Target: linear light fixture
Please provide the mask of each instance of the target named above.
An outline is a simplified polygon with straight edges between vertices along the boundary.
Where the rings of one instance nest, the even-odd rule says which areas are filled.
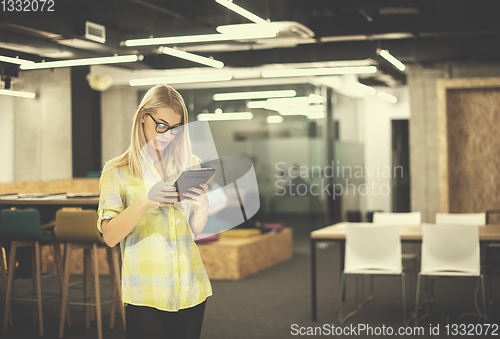
[[[404,64],[391,54],[390,54],[388,50],[377,49],[377,54],[384,58],[385,59],[393,65],[399,70],[403,72],[404,70],[405,72],[406,67]]]
[[[278,108],[278,112],[282,115],[286,116],[287,115],[303,115],[307,116],[310,114],[319,113],[324,112],[324,106],[320,105],[312,105],[314,106],[300,107],[287,107],[279,109]]]
[[[220,69],[224,67],[224,63],[220,61],[201,56],[191,53],[167,47],[163,47],[162,52],[165,54],[171,55],[180,58],[195,62],[202,64]]]
[[[221,25],[216,27],[217,32],[224,34],[249,34],[253,32],[255,34],[276,34],[280,32],[279,26],[279,22],[274,23],[270,23],[260,24],[253,23],[237,24]]]
[[[262,23],[266,24],[268,22],[267,21],[263,19],[243,8],[235,4],[231,1],[227,0],[214,0],[218,3],[240,15],[256,23]]]
[[[136,39],[126,40],[125,43],[126,46],[139,46],[169,44],[182,44],[187,43],[210,42],[220,41],[243,40],[250,39],[271,38],[276,36],[276,32],[266,30],[260,31],[243,33],[211,34],[181,36],[157,38]]]
[[[214,74],[196,74],[184,75],[165,77],[147,78],[141,79],[133,79],[129,81],[130,86],[143,86],[147,85],[168,84],[192,83],[205,82],[228,81],[232,79],[231,73],[216,73]]]
[[[247,108],[263,108],[267,109],[276,110],[293,107],[293,108],[302,107],[309,107],[310,104],[321,104],[323,101],[323,97],[315,94],[310,94],[312,95],[302,97],[284,98],[273,98],[262,101],[252,101],[247,103]]]
[[[133,62],[144,59],[142,55],[122,55],[124,56],[100,57],[96,58],[78,59],[59,61],[43,62],[39,63],[27,64],[23,64],[19,67],[23,70],[42,69],[48,68],[65,67],[77,66],[90,65],[109,64],[120,63]]]
[[[351,66],[349,67],[335,67],[313,68],[282,69],[274,70],[266,70],[262,72],[262,77],[266,78],[279,77],[307,76],[335,75],[350,74],[357,74],[376,73],[377,71],[376,66]]]
[[[377,94],[378,97],[389,102],[394,104],[397,103],[397,97],[396,97],[392,95],[382,91],[378,91]]]
[[[16,58],[8,57],[4,56],[0,56],[0,61],[4,62],[17,64],[21,65],[26,64],[34,64],[34,62],[33,61]]]
[[[283,116],[279,115],[276,115],[272,116],[267,116],[266,121],[269,123],[282,123],[284,119]]]
[[[325,117],[326,116],[325,112],[312,112],[314,113],[309,113],[307,116],[308,119],[320,119]]]
[[[240,112],[224,113],[220,112],[222,113],[206,113],[198,114],[197,116],[197,120],[212,121],[238,120],[248,120],[253,118],[253,114],[250,112]]]
[[[354,82],[354,83],[348,85],[347,88],[347,89],[362,95],[363,94],[375,95],[377,91],[372,87],[368,86],[358,82]]]
[[[0,90],[0,95],[4,95],[17,97],[30,98],[35,98],[35,93],[18,91],[8,90]]]
[[[293,97],[297,94],[295,90],[277,90],[273,91],[256,91],[242,92],[226,93],[222,93],[214,94],[213,99],[215,101],[242,100],[255,99],[276,98]]]

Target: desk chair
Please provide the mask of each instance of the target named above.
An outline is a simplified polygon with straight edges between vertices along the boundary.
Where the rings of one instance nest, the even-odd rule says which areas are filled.
[[[39,211],[34,209],[19,209],[13,210],[3,209],[0,215],[0,235],[4,238],[12,240],[9,262],[9,270],[7,286],[4,319],[4,331],[6,333],[10,317],[10,322],[12,325],[11,301],[16,300],[36,302],[39,306],[33,308],[33,319],[36,323],[36,315],[38,312],[38,319],[40,336],[44,335],[42,305],[41,278],[41,246],[45,245],[49,245],[53,246],[54,252],[54,259],[56,263],[60,285],[62,286],[62,259],[59,246],[54,235],[50,234],[42,233],[41,228]],[[32,247],[33,258],[32,291],[33,298],[29,299],[25,298],[13,298],[14,279],[14,274],[16,251],[18,247]]]
[[[418,318],[420,285],[422,275],[428,278],[447,277],[473,277],[480,279],[482,290],[483,312],[478,311],[478,315],[482,317],[486,323],[486,319],[485,293],[484,286],[484,278],[480,271],[480,262],[479,231],[477,225],[446,225],[422,224],[422,252],[421,269],[417,280],[417,284],[415,308],[415,327],[421,319]]]
[[[486,223],[486,213],[436,213],[436,217],[435,224],[446,224],[467,225],[475,225],[484,226]]]
[[[416,225],[420,226],[421,222],[421,212],[399,212],[395,213],[391,212],[380,212],[376,211],[373,215],[373,224],[390,225]],[[410,271],[416,273],[417,275],[418,269],[419,256],[420,252],[417,244],[411,244],[411,252],[402,251],[402,259],[404,264],[410,262],[413,269]],[[410,289],[413,290],[414,288],[414,279],[410,279]],[[371,291],[372,295],[373,297],[373,291]]]
[[[6,272],[7,274],[6,266],[4,260],[4,256],[3,252],[4,252],[2,245],[0,241],[0,271],[2,281],[2,285],[4,290],[5,295],[6,294],[7,286],[7,277]]]
[[[338,321],[342,324],[353,315],[357,313],[361,307],[358,302],[358,308],[343,318],[343,308],[344,304],[342,297],[345,293],[347,274],[358,275],[401,275],[402,287],[403,311],[403,323],[406,324],[406,305],[405,274],[402,269],[401,242],[398,225],[376,225],[370,226],[364,225],[346,224],[345,268],[341,275],[341,280]]]
[[[97,230],[97,224],[98,216],[96,210],[60,210],[56,212],[55,234],[58,240],[66,243],[66,250],[64,266],[64,275],[62,292],[61,315],[59,337],[62,338],[64,333],[64,315],[66,312],[68,304],[81,305],[86,307],[87,317],[87,328],[90,328],[89,314],[90,316],[90,310],[89,306],[94,306],[96,311],[96,318],[98,335],[98,339],[102,339],[101,305],[112,303],[110,326],[111,330],[114,326],[116,309],[117,305],[122,317],[123,327],[126,331],[125,309],[121,300],[121,285],[120,270],[118,260],[118,246],[111,248],[104,243],[101,233]],[[84,248],[84,266],[86,286],[85,291],[84,302],[68,302],[68,296],[69,280],[71,272],[71,263],[72,251],[76,248]],[[113,298],[107,300],[101,301],[99,271],[98,248],[106,248],[110,275],[113,287]],[[95,302],[90,302],[91,276],[92,268],[91,251],[93,256],[94,266]]]

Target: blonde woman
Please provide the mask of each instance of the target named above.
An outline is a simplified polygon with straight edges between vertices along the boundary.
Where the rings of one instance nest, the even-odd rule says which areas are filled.
[[[202,189],[194,188],[178,201],[178,193],[172,183],[183,169],[199,167],[199,161],[192,155],[187,127],[188,119],[186,106],[180,94],[170,86],[160,84],[150,89],[143,97],[135,115],[132,128],[130,148],[120,156],[106,163],[100,181],[100,198],[98,226],[107,245],[113,247],[120,242],[122,258],[122,300],[126,308],[127,338],[180,338],[185,339],[200,338],[206,300],[212,293],[211,285],[202,262],[194,237],[202,231],[207,221],[208,208],[207,185],[202,185]]]

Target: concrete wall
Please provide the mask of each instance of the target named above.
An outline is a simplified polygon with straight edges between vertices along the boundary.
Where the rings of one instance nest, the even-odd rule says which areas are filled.
[[[365,183],[369,185],[373,185],[368,194],[364,197],[363,210],[367,211],[380,210],[388,212],[392,211],[392,195],[390,190],[388,195],[386,187],[391,185],[391,178],[385,177],[384,172],[385,165],[392,168],[392,129],[391,120],[404,119],[410,119],[410,107],[408,90],[406,87],[398,88],[387,88],[377,87],[375,88],[398,97],[398,101],[395,105],[381,99],[376,96],[366,95],[362,101],[362,115],[364,150],[364,164],[368,170],[365,174]],[[413,122],[413,112],[411,112],[412,118],[410,122],[410,127]],[[369,176],[371,169],[373,174]],[[379,169],[379,175],[376,174]]]
[[[14,122],[14,101],[17,100],[13,97],[0,95],[0,143],[3,147],[0,147],[0,182],[12,182],[14,177],[14,128],[13,130]],[[19,98],[19,100],[31,100],[29,99],[23,99]]]
[[[132,87],[128,86],[114,86],[101,93],[101,102],[102,142],[102,168],[107,161],[120,155],[129,147],[132,124],[133,118],[138,105],[137,88]]]
[[[428,66],[416,65],[408,65],[407,72],[410,97],[411,116],[410,131],[410,157],[411,179],[411,197],[412,211],[421,211],[423,222],[435,222],[435,215],[439,210],[438,154],[437,123],[436,80],[448,76],[452,78],[473,77],[487,77],[500,76],[500,63],[484,63],[480,64],[474,63],[451,63]]]
[[[0,181],[6,182],[15,181],[43,181],[68,178],[72,178],[71,123],[71,92],[70,69],[65,68],[50,70],[34,70],[21,72],[13,89],[36,93],[36,99],[17,98],[1,99],[1,107],[0,116],[3,146],[2,154],[2,169],[0,173]]]

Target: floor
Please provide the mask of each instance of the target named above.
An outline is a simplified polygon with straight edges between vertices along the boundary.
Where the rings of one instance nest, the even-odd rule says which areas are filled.
[[[307,217],[292,217],[280,219],[294,230],[294,254],[292,259],[237,281],[212,281],[213,295],[208,298],[201,338],[231,339],[262,338],[294,338],[303,333],[305,337],[319,336],[328,334],[326,330],[340,326],[338,322],[339,278],[338,245],[325,243],[319,245],[317,250],[318,268],[318,321],[311,321],[309,232],[319,225],[309,223]],[[435,299],[429,316],[420,323],[425,335],[407,335],[407,337],[430,338],[446,337],[446,324],[452,332],[454,324],[479,325],[472,330],[485,329],[478,317],[468,315],[460,317],[462,313],[475,313],[474,298],[476,283],[475,279],[438,279],[435,284]],[[367,338],[384,336],[375,333],[392,327],[396,332],[403,325],[402,318],[401,284],[398,277],[375,277],[375,298],[364,306],[359,313],[341,325],[347,329],[368,326],[369,330],[353,333],[353,337]],[[6,333],[0,332],[0,338],[38,338],[38,325],[33,324],[32,304],[18,301],[13,304],[14,325]],[[64,338],[97,338],[97,333],[95,321],[89,329],[85,329],[85,314],[82,306],[70,306],[73,325],[65,328]],[[58,298],[43,300],[45,338],[58,338],[59,321],[58,316],[59,302]],[[103,338],[125,338],[120,318],[117,316],[114,330],[109,329],[110,306],[103,306]],[[493,304],[489,323],[499,325],[500,319],[500,276],[494,276],[491,284],[495,286]],[[354,295],[355,277],[348,277],[346,311],[354,309]],[[43,293],[58,293],[57,277],[42,280]],[[410,276],[412,283],[407,283],[408,315],[414,306],[414,296],[415,276]],[[16,294],[31,291],[31,279],[17,279],[16,284]],[[2,291],[0,295],[0,318],[3,322],[5,297]],[[70,298],[78,298],[83,292],[75,288],[70,291]],[[110,297],[111,287],[104,287],[101,292],[104,298]],[[71,281],[78,281],[82,277],[74,274]],[[101,276],[102,281],[108,281],[107,276]]]

